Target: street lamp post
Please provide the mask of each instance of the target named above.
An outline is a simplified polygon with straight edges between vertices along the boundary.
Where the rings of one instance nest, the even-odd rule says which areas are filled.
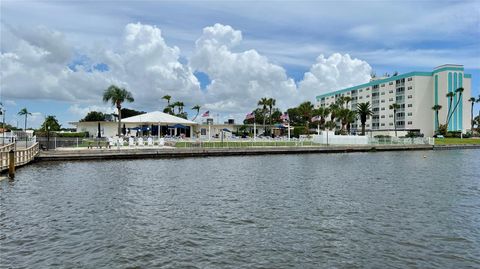
[[[1,108],[0,107],[0,112],[2,115],[2,125],[3,133],[2,146],[4,146],[5,142],[5,115],[6,111],[3,107],[3,104]]]
[[[49,149],[49,145],[50,147],[49,142],[49,136],[50,138],[49,134],[50,126],[47,126],[47,152]]]

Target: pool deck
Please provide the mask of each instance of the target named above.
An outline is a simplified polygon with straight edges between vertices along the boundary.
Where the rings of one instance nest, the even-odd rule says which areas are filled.
[[[431,150],[435,147],[431,145],[347,145],[343,146],[315,146],[293,147],[257,147],[235,148],[191,148],[153,147],[110,149],[79,149],[75,148],[47,151],[41,151],[35,160],[42,161],[88,160],[103,159],[124,159],[147,158],[173,158],[196,157],[223,156],[236,156],[257,155],[280,154],[328,153],[368,152],[377,151],[397,151],[420,150]]]

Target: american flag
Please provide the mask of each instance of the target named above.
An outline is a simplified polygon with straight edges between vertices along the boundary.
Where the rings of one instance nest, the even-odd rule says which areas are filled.
[[[253,112],[247,114],[245,119],[248,119],[246,120],[251,119],[255,118],[255,116]]]
[[[203,117],[208,117],[209,115],[209,111],[207,111],[203,113],[202,116]]]
[[[321,121],[320,120],[320,116],[315,116],[311,118],[311,122]]]
[[[289,121],[289,116],[287,112],[286,112],[280,116],[280,120],[287,121]]]

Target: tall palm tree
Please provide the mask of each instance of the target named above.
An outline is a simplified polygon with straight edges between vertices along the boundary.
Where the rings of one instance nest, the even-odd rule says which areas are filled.
[[[324,107],[319,107],[313,111],[313,116],[319,116],[320,118],[319,122],[321,130],[325,130],[325,127],[326,119],[330,113],[330,111],[328,108]]]
[[[345,104],[345,108],[348,108],[348,102],[349,104],[352,100],[352,97],[348,96],[345,96],[344,99]]]
[[[161,98],[167,101],[167,107],[171,106],[170,105],[171,96],[169,95],[165,95]]]
[[[450,122],[450,120],[458,106],[458,105],[461,101],[462,93],[463,95],[464,88],[461,87],[455,90],[455,94],[458,93],[459,93],[458,98],[452,111],[451,112],[447,122],[447,126],[448,126],[448,122]]]
[[[309,124],[311,117],[312,119],[313,107],[314,107],[312,103],[308,101],[300,104],[298,108],[299,113],[301,114],[306,123],[305,124],[305,129],[307,136],[309,133]]]
[[[446,121],[447,131],[448,129],[449,119],[452,106],[453,96],[454,98],[454,93],[452,92],[448,92],[446,95],[446,96],[449,100],[448,110],[447,111]]]
[[[276,104],[276,100],[272,98],[269,98],[268,101],[269,117],[269,124],[271,129],[272,123],[272,114],[273,108]]]
[[[330,114],[330,121],[334,121],[336,117],[338,112],[340,109],[340,105],[338,103],[334,103],[329,106]]]
[[[121,131],[121,113],[122,103],[126,101],[131,102],[135,101],[131,93],[125,89],[124,88],[120,88],[114,85],[109,86],[104,92],[103,97],[103,102],[107,102],[111,101],[112,105],[116,106],[116,107],[118,111],[118,136],[120,136],[122,132]]]
[[[395,136],[397,137],[396,119],[396,112],[400,107],[401,106],[395,103],[394,103],[389,106],[389,109],[394,111],[394,122]]]
[[[369,101],[365,103],[361,103],[357,104],[357,106],[356,113],[360,116],[360,120],[362,125],[362,135],[365,135],[365,124],[368,117],[373,115],[373,113],[371,109]]]
[[[471,102],[471,131],[473,135],[474,123],[475,123],[473,115],[474,106],[475,102],[480,102],[480,99],[478,100],[477,101],[475,97],[472,97],[467,101]]]
[[[351,123],[354,123],[357,119],[357,115],[356,111],[349,110],[348,114],[346,118],[347,124],[347,133],[350,133],[351,127],[350,129]]]
[[[340,108],[338,112],[338,117],[340,121],[341,125],[340,133],[343,134],[344,131],[348,122],[348,115],[350,110],[344,108]]]
[[[264,97],[265,98],[261,98],[258,102],[257,105],[262,107],[263,122],[263,126],[264,134],[266,134],[266,113],[268,110],[267,108],[269,104],[268,98]]]
[[[199,111],[201,107],[199,106],[201,105],[196,105],[194,106],[190,109],[195,110],[196,110],[196,114],[194,118],[191,120],[194,121],[196,119],[199,114]]]
[[[434,105],[432,108],[433,111],[434,109],[436,116],[437,121],[436,124],[436,130],[434,131],[438,132],[438,129],[440,125],[439,122],[439,110],[441,110],[442,106],[437,104],[438,105]]]
[[[20,116],[25,116],[24,128],[25,134],[25,147],[27,147],[28,140],[28,136],[26,135],[27,125],[27,120],[29,115],[33,115],[26,109],[28,108],[22,108],[17,114]]]

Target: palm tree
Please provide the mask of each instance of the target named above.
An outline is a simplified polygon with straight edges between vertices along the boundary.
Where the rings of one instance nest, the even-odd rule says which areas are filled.
[[[330,110],[328,108],[324,107],[319,107],[313,111],[313,116],[319,116],[320,118],[319,122],[321,130],[325,130],[325,126],[326,120],[325,120],[328,116],[330,114]]]
[[[167,107],[171,106],[170,105],[171,96],[169,95],[165,95],[160,99],[163,99],[167,101]]]
[[[201,107],[198,105],[193,106],[191,109],[194,110],[196,110],[196,114],[194,118],[191,120],[194,121],[196,119],[199,114],[199,111]]]
[[[32,113],[31,113],[26,109],[28,108],[24,108],[22,109],[18,112],[19,117],[20,116],[25,116],[25,120],[24,124],[25,128],[24,127],[25,135],[25,147],[27,147],[28,140],[28,136],[26,135],[27,125],[27,120],[29,115],[32,115]]]
[[[340,121],[341,125],[340,133],[343,134],[344,131],[348,122],[348,115],[350,110],[344,108],[340,108],[338,112],[338,117]]]
[[[473,135],[474,124],[475,120],[474,122],[473,111],[475,102],[480,102],[480,99],[478,100],[477,101],[475,97],[472,97],[467,101],[471,102],[471,131]]]
[[[276,104],[276,100],[272,98],[270,98],[266,101],[268,101],[269,117],[269,123],[271,129],[272,123],[272,112],[273,108]]]
[[[439,110],[441,110],[442,106],[437,104],[436,106],[435,104],[432,108],[432,110],[434,110],[436,114],[436,120],[437,118],[436,127],[436,132],[438,132],[438,129],[440,125],[439,122]]]
[[[465,89],[461,87],[455,90],[455,94],[458,93],[459,93],[459,95],[454,107],[450,114],[450,115],[447,121],[447,125],[448,127],[448,122],[450,122],[450,120],[458,106],[459,102],[460,104],[461,98],[464,90]]]
[[[448,111],[447,110],[446,123],[447,128],[448,130],[449,118],[452,105],[453,97],[454,97],[454,93],[452,92],[448,92],[446,95],[446,96],[449,100]]]
[[[345,104],[345,108],[348,108],[348,103],[352,101],[352,98],[349,96],[345,96],[344,99]]]
[[[311,117],[312,119],[313,107],[314,107],[312,103],[308,101],[307,102],[303,102],[303,103],[299,105],[298,110],[299,112],[302,116],[306,123],[305,124],[305,129],[307,136],[309,133],[309,124]]]
[[[338,112],[340,109],[340,105],[338,103],[334,103],[329,106],[330,114],[330,121],[334,121]]]
[[[364,103],[361,103],[357,104],[357,108],[356,113],[360,116],[360,120],[362,125],[362,135],[365,135],[365,124],[368,117],[373,115],[373,113],[371,110],[370,103],[368,102]]]
[[[178,109],[178,113],[176,114],[181,114],[183,111],[184,103],[180,101],[177,101],[172,104],[173,110],[174,113],[175,107],[179,108]]]
[[[389,106],[389,109],[394,111],[394,122],[395,136],[397,137],[396,121],[396,113],[397,109],[401,108],[399,107],[401,106],[395,103],[394,103]]]
[[[266,112],[268,111],[267,108],[269,104],[268,98],[264,97],[265,98],[261,98],[258,102],[257,105],[262,107],[263,122],[263,126],[264,134],[266,134]]]
[[[350,124],[355,122],[357,119],[357,115],[356,111],[349,110],[348,114],[346,118],[347,122],[347,133],[350,133],[350,126],[351,126]]]
[[[110,87],[106,89],[103,95],[103,101],[106,102],[111,101],[112,105],[116,106],[116,107],[118,111],[118,136],[122,135],[121,134],[121,111],[122,103],[126,101],[131,102],[135,101],[131,93],[125,89],[124,88],[120,88],[114,85],[111,85]]]

